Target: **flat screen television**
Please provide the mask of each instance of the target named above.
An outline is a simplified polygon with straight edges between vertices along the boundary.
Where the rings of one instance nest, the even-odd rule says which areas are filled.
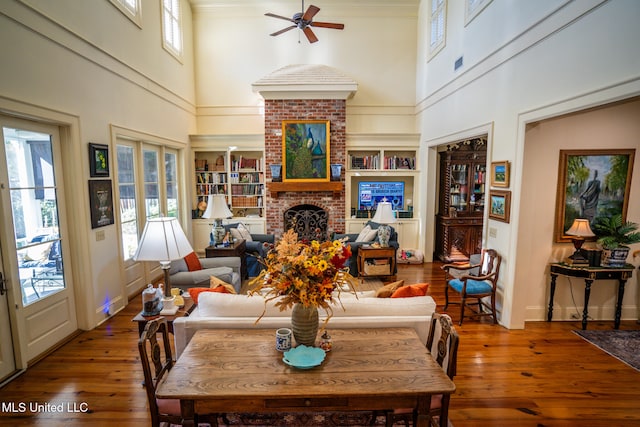
[[[376,209],[378,203],[384,199],[392,204],[393,210],[404,210],[404,195],[405,183],[402,181],[363,181],[358,183],[358,209],[363,210],[367,210]]]

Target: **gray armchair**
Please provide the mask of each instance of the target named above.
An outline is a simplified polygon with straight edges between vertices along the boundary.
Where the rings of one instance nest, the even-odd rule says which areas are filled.
[[[200,258],[199,260],[202,266],[202,270],[189,271],[186,263],[184,259],[176,260],[171,262],[170,275],[171,287],[185,290],[196,287],[210,287],[210,276],[214,276],[223,281],[232,285],[237,292],[240,292],[241,284],[241,261],[240,257],[217,257],[215,258]]]
[[[358,249],[363,245],[368,245],[378,241],[377,235],[373,241],[365,242],[355,242],[359,234],[344,234],[334,233],[331,240],[337,240],[345,237],[349,238],[346,243],[351,247],[352,256],[348,261],[349,270],[351,275],[357,277],[359,273],[357,263]],[[397,249],[399,248],[398,235],[394,228],[391,226],[391,234],[389,240],[389,246]],[[366,225],[375,230],[380,226],[380,224],[369,220]],[[397,274],[397,263],[393,273],[393,274]]]

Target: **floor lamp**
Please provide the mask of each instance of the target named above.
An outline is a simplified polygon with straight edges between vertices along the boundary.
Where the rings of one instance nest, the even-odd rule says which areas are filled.
[[[214,223],[212,228],[213,244],[218,245],[222,244],[225,234],[225,230],[222,224],[222,220],[233,217],[232,213],[228,208],[225,195],[221,194],[217,194],[213,195],[209,195],[208,199],[207,208],[201,217],[206,219],[210,218],[214,218]]]
[[[139,245],[135,254],[132,260],[139,261],[156,261],[160,262],[164,275],[164,289],[163,308],[160,315],[175,315],[178,309],[174,302],[174,298],[171,294],[170,274],[169,273],[171,261],[183,258],[193,252],[192,248],[177,219],[172,217],[161,217],[159,218],[151,218],[147,220]]]
[[[396,219],[393,213],[393,209],[391,203],[384,200],[378,203],[375,214],[371,221],[381,224],[378,229],[378,239],[382,247],[388,247],[391,232],[391,228],[388,224],[396,223]]]

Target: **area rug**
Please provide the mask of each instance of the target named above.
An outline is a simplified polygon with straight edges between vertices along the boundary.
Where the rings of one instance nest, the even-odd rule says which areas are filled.
[[[226,414],[226,420],[221,417],[218,420],[220,427],[255,427],[278,426],[282,427],[289,426],[316,426],[320,427],[341,426],[381,426],[385,425],[385,416],[379,416],[372,424],[372,412],[368,411],[354,412],[298,412],[276,413],[232,413]]]
[[[639,371],[640,371],[640,330],[578,330],[573,332],[587,341],[626,364]]]

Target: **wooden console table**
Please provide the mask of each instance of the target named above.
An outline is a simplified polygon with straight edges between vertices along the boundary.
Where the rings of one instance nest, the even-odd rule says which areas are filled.
[[[184,298],[184,306],[180,307],[175,315],[166,315],[162,316],[163,317],[167,320],[168,328],[169,332],[173,334],[173,322],[176,318],[189,316],[196,307],[192,298]],[[138,323],[139,336],[141,335],[147,323],[152,320],[162,317],[160,315],[150,316],[143,316],[141,311],[131,320]]]
[[[592,267],[582,266],[573,266],[561,263],[552,263],[550,266],[551,281],[550,286],[550,294],[547,321],[552,321],[553,303],[557,276],[562,275],[570,277],[584,278],[585,284],[584,305],[582,321],[582,329],[586,330],[587,326],[588,312],[588,305],[592,283],[596,280],[618,280],[618,294],[617,298],[614,325],[615,329],[619,329],[621,314],[622,303],[626,281],[630,278],[635,267],[632,265],[628,264],[621,268]]]

